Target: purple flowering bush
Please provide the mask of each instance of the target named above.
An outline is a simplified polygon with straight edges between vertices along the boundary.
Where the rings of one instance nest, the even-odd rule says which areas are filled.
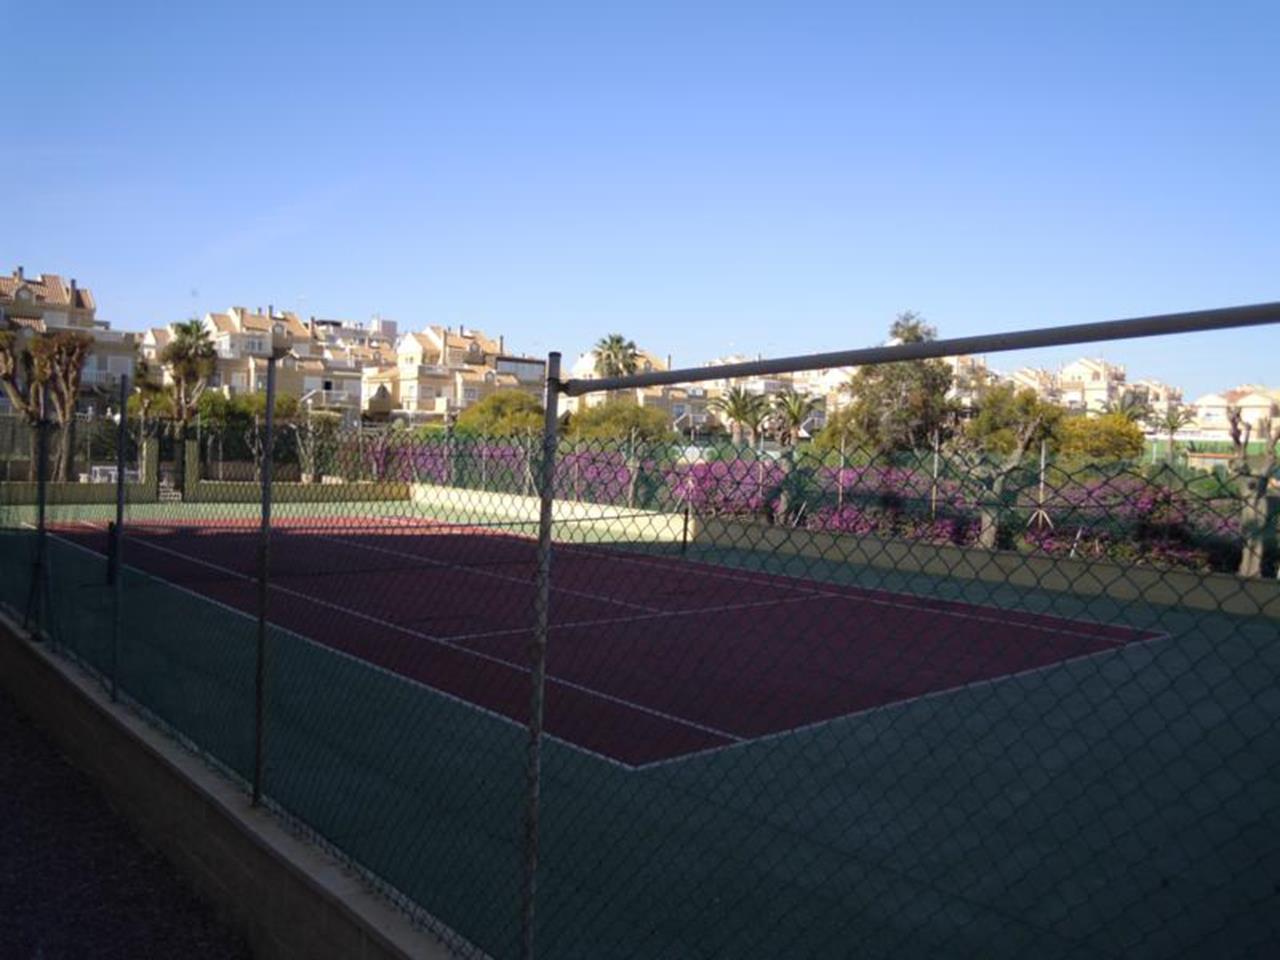
[[[982,511],[997,512],[1004,545],[1024,552],[1203,570],[1234,570],[1240,555],[1239,503],[1228,484],[1208,482],[1205,477],[1155,470],[1148,476],[1134,468],[1082,467],[1072,471],[1051,465],[1043,479],[1033,465],[1010,473],[999,497],[994,491],[991,472],[956,459],[933,466],[931,455],[908,461],[836,465],[801,450],[779,459],[746,451],[719,451],[706,461],[686,462],[665,444],[594,443],[566,442],[558,455],[553,479],[556,498],[660,510],[690,509],[699,515],[753,518],[818,531],[962,546],[977,544]],[[435,483],[500,492],[533,494],[538,452],[536,442],[514,438],[416,438],[390,433],[362,447],[365,473],[385,480]]]

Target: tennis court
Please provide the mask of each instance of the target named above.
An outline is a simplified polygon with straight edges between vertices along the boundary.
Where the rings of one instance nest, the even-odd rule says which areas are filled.
[[[855,715],[1116,651],[1163,638],[1163,632],[714,565],[615,544],[557,542],[551,587],[546,730],[556,740],[631,768],[712,752]],[[516,723],[526,723],[536,541],[521,525],[332,518],[280,520],[272,531],[269,620],[278,627],[420,683]],[[247,518],[213,523],[142,522],[131,525],[126,546],[127,565],[252,617],[257,611],[258,532]],[[106,527],[82,521],[57,526],[56,535],[101,554],[107,551]]]

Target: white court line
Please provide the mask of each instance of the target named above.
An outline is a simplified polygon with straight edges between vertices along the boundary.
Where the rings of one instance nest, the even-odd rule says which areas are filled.
[[[761,573],[762,579],[726,573],[721,567],[693,560],[663,560],[659,558],[637,557],[624,551],[612,551],[586,544],[558,544],[557,548],[626,561],[635,564],[679,572],[684,565],[696,566],[710,577],[758,585],[789,586],[788,581],[815,586],[792,586],[798,590],[809,590],[811,598],[833,598],[865,602],[880,606],[934,613],[965,619],[1092,639],[1123,645],[1130,641],[1116,641],[1095,633],[1073,630],[1068,627],[1026,622],[1015,622],[1002,617],[945,608],[940,609],[927,605],[922,598],[883,589],[848,585],[846,589],[853,592],[837,592],[819,587],[820,582],[788,577],[780,574]],[[1024,614],[1034,617],[1047,616],[1066,623],[1079,623],[1107,627],[1111,625],[1083,618],[1031,613],[961,600],[954,601],[942,600],[946,604],[959,604],[973,609]],[[869,594],[889,595],[907,600],[889,600]],[[708,608],[705,612],[715,612],[715,608]]]
[[[526,674],[531,672],[529,668],[516,662],[457,644],[448,639],[435,636],[292,589],[271,583],[271,589],[414,638],[424,640],[479,659],[489,661]],[[735,734],[606,693],[547,673],[548,682],[682,726],[737,742],[744,739]],[[195,564],[209,568],[248,582],[256,582],[256,578],[219,564],[189,556],[178,551],[149,542],[145,539],[135,537],[129,541]]]
[[[316,649],[349,661],[380,674],[428,691],[521,730],[527,730],[527,724],[414,678],[362,658],[356,655],[313,639],[288,628],[272,623],[272,628],[297,639]],[[207,595],[126,563],[123,566],[152,581],[243,618],[256,622],[256,616]],[[630,771],[637,770],[636,766],[544,731],[543,735],[551,740]],[[68,546],[102,559],[103,555],[87,547],[54,534],[49,535]],[[81,521],[91,527],[90,521]]]
[[[1106,644],[1111,648],[1085,654],[1011,674],[956,685],[859,711],[754,737],[744,737],[655,710],[599,691],[548,675],[548,680],[602,699],[731,740],[731,744],[707,748],[644,764],[632,765],[608,758],[626,769],[647,769],[800,732],[864,714],[896,708],[904,705],[969,688],[1001,682],[1114,652],[1127,646],[1142,645],[1170,638],[1168,633],[1131,641],[1116,640],[1096,633],[1072,630],[1064,626],[1012,622],[1004,618],[946,609],[940,610],[919,602],[898,602],[866,595],[870,588],[854,586],[852,592],[833,592],[798,586],[793,589],[810,591],[800,596],[719,607],[677,611],[655,610],[649,615],[569,622],[553,625],[552,629],[615,624],[643,620],[717,613],[820,599],[835,599],[867,602],[882,606],[931,613],[942,613],[960,618],[998,624],[1005,627],[1023,627],[1054,634],[1079,637]],[[527,673],[528,669],[514,662],[457,645],[457,641],[481,639],[527,633],[527,628],[461,635],[445,639],[426,634],[286,588],[276,586],[279,590],[399,632],[423,639]],[[659,558],[638,557],[624,552],[577,544],[560,544],[588,556],[616,559],[678,573],[683,565],[693,565],[715,578],[757,585],[787,585],[781,575],[765,573],[755,576],[741,576],[698,561],[664,561]],[[239,578],[252,581],[250,577],[233,570],[140,540],[144,544],[191,562],[226,571]],[[416,554],[323,536],[333,542],[420,560],[428,559]],[[1003,610],[992,606],[956,601],[980,610]],[[909,595],[876,589],[876,593],[914,599]],[[610,598],[574,591],[579,595],[615,602]],[[452,566],[438,561],[430,561],[441,566]],[[1143,631],[1128,627],[1140,636]],[[579,748],[588,753],[596,754],[586,748]]]
[[[795,734],[814,730],[838,722],[882,712],[894,711],[919,702],[967,690],[996,685],[1100,657],[1116,655],[1126,649],[1144,647],[1172,639],[1172,633],[1162,633],[1115,648],[1095,651],[1016,672],[963,683],[829,718],[744,739],[737,743],[707,748],[638,765],[632,769],[645,770],[680,763],[687,760],[774,740]]]
[[[662,561],[632,556],[624,551],[614,551],[578,544],[557,544],[555,549],[566,549],[608,560],[619,560],[673,572],[683,572],[677,564],[692,565],[716,578],[762,586],[786,587],[803,592],[802,596],[746,604],[673,611],[623,601],[603,595],[552,585],[553,590],[599,601],[648,610],[651,616],[623,618],[608,618],[555,625],[555,627],[608,625],[635,620],[724,612],[808,599],[839,599],[898,609],[919,611],[1008,627],[1020,627],[1045,633],[1102,641],[1118,646],[1127,643],[1091,632],[1072,629],[1068,626],[1026,622],[1012,622],[1006,617],[929,606],[910,595],[880,590],[874,593],[906,598],[908,603],[869,594],[868,588],[852,587],[856,592],[837,592],[823,588],[816,581],[798,580],[791,584],[778,574],[763,574],[764,579],[734,575],[695,561]],[[340,544],[426,562],[439,566],[455,567],[411,552],[318,535],[322,539]],[[463,635],[452,639],[481,639],[487,636],[501,636],[520,631],[500,631],[495,633]],[[978,610],[1001,610],[992,606],[953,601]],[[526,580],[486,572],[489,575],[526,584]],[[1065,618],[1054,617],[1058,621],[1073,622]],[[1092,621],[1074,619],[1081,624]],[[473,568],[456,568],[473,572]]]
[[[438,560],[424,555],[315,533],[307,533],[303,535],[348,547],[356,547],[373,552],[381,553],[445,569],[455,570],[528,586],[532,584],[530,579],[502,574],[482,568],[469,567]],[[648,612],[662,612],[660,608],[582,591],[552,585],[551,589],[558,592]]]

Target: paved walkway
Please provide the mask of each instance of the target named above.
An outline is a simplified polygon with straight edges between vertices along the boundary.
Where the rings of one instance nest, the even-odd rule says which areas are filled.
[[[62,757],[48,739],[0,693],[0,957],[4,960],[63,960],[175,958],[186,960],[249,960],[248,947],[218,920],[209,906],[198,900],[163,857],[145,846],[89,780]]]

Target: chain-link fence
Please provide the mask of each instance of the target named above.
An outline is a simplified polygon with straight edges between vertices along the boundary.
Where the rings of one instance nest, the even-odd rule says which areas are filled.
[[[501,957],[1266,956],[1280,944],[1280,612],[1273,457],[1256,446],[1231,468],[1200,472],[1177,462],[1071,456],[1046,441],[936,442],[924,450],[859,441],[692,448],[669,437],[592,439],[561,431],[553,407],[545,432],[483,438],[407,427],[347,427],[305,416],[234,424],[114,425],[133,466],[97,495],[98,442],[59,480],[54,429],[16,423],[1,447],[36,459],[32,477],[3,481],[0,599],[49,641],[100,674],[110,688],[361,870],[463,955]]]

